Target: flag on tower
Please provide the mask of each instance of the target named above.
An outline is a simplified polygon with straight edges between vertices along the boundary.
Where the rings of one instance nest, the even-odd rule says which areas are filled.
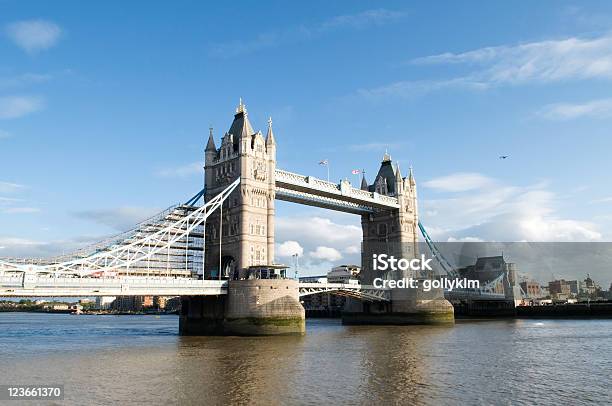
[[[352,173],[352,174],[356,175],[361,173],[361,171],[357,169],[355,169],[351,171]]]
[[[319,165],[327,166],[328,164],[328,160],[326,159],[321,161],[320,160]]]

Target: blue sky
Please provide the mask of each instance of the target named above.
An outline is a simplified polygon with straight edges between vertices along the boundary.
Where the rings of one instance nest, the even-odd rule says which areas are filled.
[[[547,1],[512,4],[497,2],[295,2],[289,9],[286,2],[245,2],[212,7],[201,2],[160,3],[146,2],[0,2],[0,255],[41,255],[66,250],[125,228],[147,215],[190,197],[202,186],[200,166],[209,125],[213,125],[217,139],[228,129],[239,97],[245,100],[253,126],[264,131],[267,117],[272,115],[278,147],[278,167],[325,178],[325,169],[316,163],[329,158],[333,180],[351,176],[351,169],[364,168],[371,182],[386,148],[405,171],[413,165],[419,188],[421,219],[438,240],[551,241],[611,241],[612,235],[610,168],[612,105],[612,3]],[[354,262],[360,237],[359,218],[278,202],[278,253],[301,248],[307,269],[316,272],[339,262]]]

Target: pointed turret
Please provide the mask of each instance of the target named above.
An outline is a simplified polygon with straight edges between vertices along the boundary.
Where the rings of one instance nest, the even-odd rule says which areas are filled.
[[[272,118],[270,117],[268,121],[268,129],[266,139],[266,144],[267,148],[269,146],[276,145],[274,136],[272,128]]]
[[[361,183],[360,189],[363,190],[367,191],[369,189],[368,184],[365,177],[365,172],[361,172],[363,173]]]
[[[216,151],[216,148],[213,135],[213,129],[211,126],[209,129],[209,136],[205,151]]]
[[[385,152],[378,172],[376,176],[376,183],[380,177],[385,180],[386,189],[389,194],[393,194],[396,192],[395,187],[395,171],[392,163],[391,156],[386,152]]]
[[[205,150],[205,161],[206,165],[212,163],[215,158],[217,154],[217,149],[214,140],[213,132],[213,128],[211,126],[209,129],[209,135],[207,144]]]
[[[400,169],[399,163],[400,162],[396,163],[395,178],[395,194],[398,195],[402,194],[403,188],[403,180]]]
[[[414,186],[416,184],[413,173],[413,169],[412,166],[410,166],[409,171],[409,181],[410,185]]]
[[[239,143],[240,139],[252,136],[255,132],[252,127],[248,118],[248,113],[246,107],[243,103],[242,98],[240,98],[239,104],[236,110],[236,114],[234,115],[234,119],[228,132],[228,133],[233,135],[233,142],[236,147]]]
[[[395,174],[396,182],[401,182],[402,180],[401,172],[400,169],[399,162],[397,162],[396,165],[396,169]]]

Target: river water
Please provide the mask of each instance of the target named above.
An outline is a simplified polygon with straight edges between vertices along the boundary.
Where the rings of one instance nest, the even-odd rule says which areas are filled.
[[[235,404],[422,404],[427,405],[488,404],[611,404],[612,398],[612,320],[518,320],[459,322],[452,327],[406,326],[342,326],[338,320],[308,319],[306,336],[300,337],[178,337],[178,316],[84,316],[26,313],[0,313],[0,384],[65,384],[65,400],[57,403],[80,405],[101,404],[175,404],[194,405]]]

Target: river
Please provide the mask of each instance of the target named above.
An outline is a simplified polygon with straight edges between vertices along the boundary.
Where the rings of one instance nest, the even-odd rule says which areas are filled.
[[[73,405],[94,404],[181,404],[185,405],[242,404],[403,404],[444,405],[467,404],[603,404],[612,402],[612,320],[512,320],[461,322],[452,327],[414,326],[342,326],[339,320],[308,319],[306,336],[298,337],[179,337],[177,316],[100,316],[28,313],[0,313],[0,384],[65,384],[65,400],[56,403]]]

